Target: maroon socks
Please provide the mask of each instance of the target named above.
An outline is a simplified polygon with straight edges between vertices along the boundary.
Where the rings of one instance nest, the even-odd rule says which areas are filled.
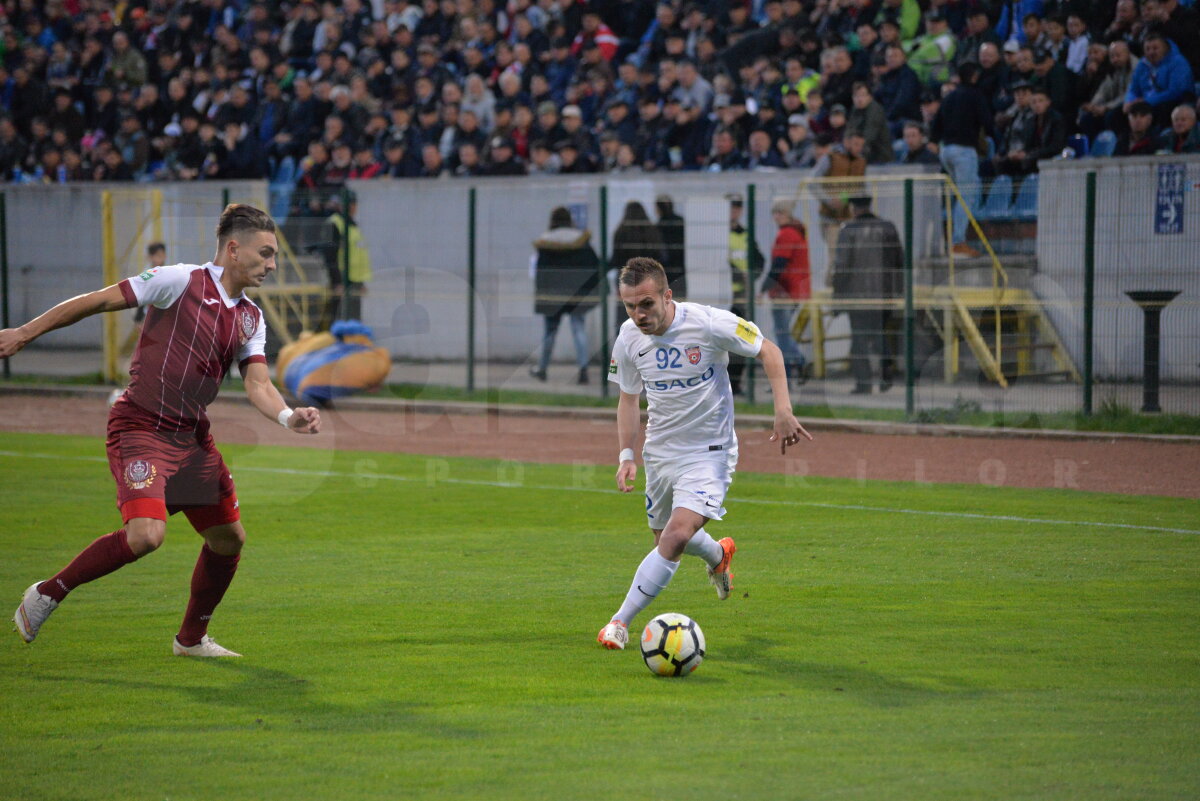
[[[53,577],[39,585],[38,592],[61,602],[70,591],[83,584],[96,580],[138,559],[128,547],[126,531],[122,529],[98,538],[74,558],[69,564]]]
[[[207,631],[208,623],[213,612],[222,599],[236,572],[240,554],[229,556],[218,554],[205,544],[202,548],[193,573],[191,584],[191,596],[177,640],[184,646],[193,646],[199,643]]]

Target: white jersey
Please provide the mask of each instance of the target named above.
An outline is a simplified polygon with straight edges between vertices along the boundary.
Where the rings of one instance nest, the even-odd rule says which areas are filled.
[[[710,456],[723,451],[736,459],[737,443],[733,421],[733,398],[728,375],[729,353],[754,358],[760,351],[764,338],[756,325],[724,310],[696,303],[674,302],[675,316],[667,331],[658,337],[642,333],[630,319],[623,323],[615,343],[608,378],[627,394],[639,394],[644,388],[647,396],[648,420],[643,454],[646,459],[673,460]]]

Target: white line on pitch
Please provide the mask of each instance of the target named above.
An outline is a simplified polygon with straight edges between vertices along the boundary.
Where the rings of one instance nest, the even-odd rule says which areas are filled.
[[[1090,527],[1200,535],[1200,530],[1107,522],[1081,521],[985,514],[870,506],[866,505],[740,498],[730,497],[730,501],[747,504],[821,508],[835,510],[957,518],[989,521]],[[547,491],[586,492],[609,494],[614,490],[589,487],[571,487],[482,480],[443,478],[433,479],[409,476],[363,472],[322,471],[287,468],[256,467],[241,465],[235,468],[236,472],[255,472],[328,478],[370,479],[435,485],[441,483],[447,484]],[[107,463],[107,458],[75,456],[0,450],[0,455],[35,459],[81,461]]]

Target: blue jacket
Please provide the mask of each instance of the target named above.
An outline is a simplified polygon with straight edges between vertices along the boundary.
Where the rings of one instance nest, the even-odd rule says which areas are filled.
[[[1020,45],[1033,44],[1027,41],[1023,28],[1023,21],[1026,16],[1031,13],[1036,15],[1040,18],[1044,16],[1044,7],[1043,0],[1014,0],[1005,3],[995,29],[1002,42],[1007,41],[1014,33]]]
[[[1189,64],[1173,41],[1168,40],[1169,48],[1168,54],[1157,66],[1150,64],[1148,59],[1142,58],[1135,67],[1126,96],[1126,101],[1131,102],[1139,98],[1155,106],[1176,100],[1192,89],[1194,81],[1192,70]]]

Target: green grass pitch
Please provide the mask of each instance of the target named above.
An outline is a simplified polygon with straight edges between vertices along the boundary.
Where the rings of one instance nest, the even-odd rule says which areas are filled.
[[[1176,799],[1200,797],[1200,504],[1194,501],[1059,492],[737,475],[726,521],[710,528],[738,539],[735,596],[718,603],[697,560],[686,558],[672,585],[645,614],[678,610],[695,618],[707,633],[708,658],[689,679],[658,679],[645,668],[636,649],[607,653],[594,642],[650,545],[641,498],[610,491],[611,467],[530,465],[398,455],[226,446],[250,538],[239,573],[211,628],[219,641],[248,655],[242,660],[194,661],[169,655],[199,542],[182,517],[172,519],[161,551],[73,594],[28,647],[14,633],[0,641],[0,799],[165,799]],[[101,440],[0,433],[0,588],[7,617],[30,581],[47,577],[96,536],[119,526]]]

